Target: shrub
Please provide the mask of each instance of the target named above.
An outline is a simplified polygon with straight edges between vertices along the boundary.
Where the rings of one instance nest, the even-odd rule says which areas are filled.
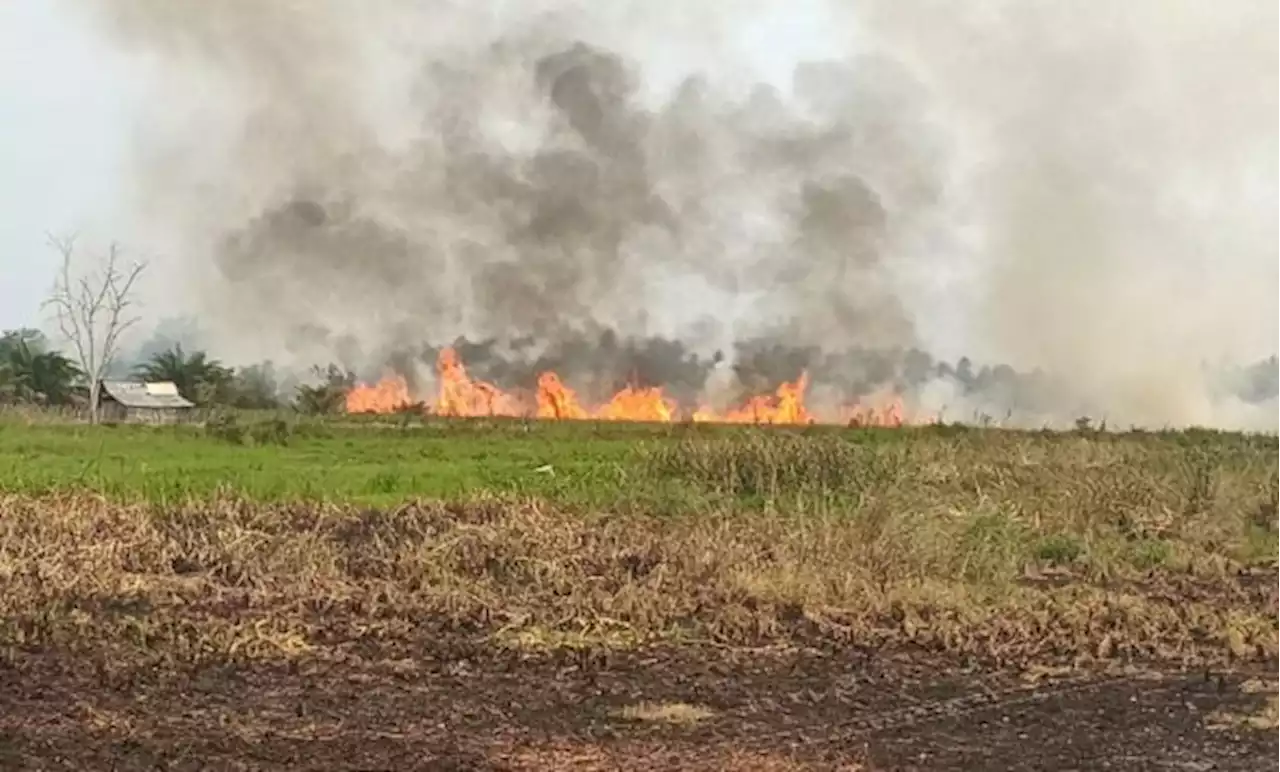
[[[236,415],[229,413],[215,413],[207,420],[204,429],[207,436],[229,444],[240,445],[244,444],[245,438],[245,429],[239,425]]]

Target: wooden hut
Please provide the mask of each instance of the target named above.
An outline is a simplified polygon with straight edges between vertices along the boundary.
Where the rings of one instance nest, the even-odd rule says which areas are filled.
[[[147,382],[105,381],[101,382],[99,397],[99,420],[107,422],[120,422],[158,424],[170,424],[189,420],[195,405],[180,394],[175,384],[171,382]]]

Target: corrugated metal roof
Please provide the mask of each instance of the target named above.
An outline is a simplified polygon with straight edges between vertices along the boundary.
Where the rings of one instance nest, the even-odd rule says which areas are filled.
[[[150,383],[117,381],[102,381],[102,387],[106,394],[126,407],[163,409],[172,408],[192,408],[194,404],[181,396],[175,384],[171,382],[154,382]]]

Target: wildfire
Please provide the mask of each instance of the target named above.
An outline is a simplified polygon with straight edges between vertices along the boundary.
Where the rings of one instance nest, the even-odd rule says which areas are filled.
[[[374,385],[357,385],[346,394],[345,402],[347,413],[392,413],[403,409],[413,404],[408,384],[404,378],[398,375],[388,375]]]
[[[796,381],[781,384],[773,396],[758,396],[750,398],[744,406],[730,411],[722,416],[712,415],[709,420],[730,423],[803,424],[814,422],[804,405],[804,396],[808,383],[807,373],[802,373]]]
[[[664,397],[660,388],[644,388],[626,387],[614,395],[611,400],[596,412],[595,417],[600,419],[611,420],[660,422],[671,422],[676,413],[676,404]]]
[[[585,419],[589,417],[588,413],[579,403],[575,392],[563,384],[555,372],[546,372],[539,376],[537,398],[537,417],[547,419]]]
[[[465,417],[496,416],[529,416],[551,420],[603,420],[656,422],[671,422],[683,419],[676,402],[664,395],[661,387],[624,387],[605,403],[590,409],[582,404],[576,392],[553,371],[540,374],[532,403],[489,383],[471,378],[454,348],[444,348],[437,357],[438,395],[428,409],[436,415]],[[809,424],[819,420],[805,407],[808,373],[802,373],[795,381],[782,383],[773,394],[754,396],[738,407],[722,411],[703,406],[687,415],[688,419],[697,422],[764,424]],[[348,413],[391,413],[415,404],[405,378],[390,374],[374,385],[357,385],[345,396]],[[836,419],[842,424],[876,426],[901,426],[904,422],[904,408],[900,398],[890,395],[842,409]]]
[[[492,384],[482,381],[472,380],[467,374],[464,366],[453,348],[444,348],[437,358],[437,370],[440,383],[438,400],[435,409],[436,414],[444,416],[518,416],[523,414],[518,402]]]
[[[904,422],[903,407],[901,400],[894,398],[882,400],[881,407],[877,407],[873,404],[861,405],[854,405],[842,411],[843,422],[851,426],[876,426],[895,427],[902,426]],[[920,423],[933,423],[936,419],[926,418]]]

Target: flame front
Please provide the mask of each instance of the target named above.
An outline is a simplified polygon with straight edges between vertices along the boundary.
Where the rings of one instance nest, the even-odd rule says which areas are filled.
[[[408,385],[405,379],[398,375],[388,375],[374,385],[357,385],[348,392],[345,397],[346,411],[350,413],[390,413],[405,409],[413,404]]]
[[[808,383],[807,373],[802,373],[796,381],[781,384],[773,396],[758,396],[750,398],[744,406],[731,410],[723,416],[716,417],[713,413],[710,420],[731,423],[790,424],[806,424],[815,422],[804,406],[804,396]]]
[[[650,422],[671,422],[676,413],[676,403],[665,398],[660,388],[646,388],[626,387],[617,393],[594,414],[597,419],[608,420],[637,421]]]
[[[564,384],[554,372],[545,372],[539,377],[538,384],[536,417],[546,419],[585,419],[589,417],[588,413],[579,403],[575,392]]]
[[[470,378],[455,348],[443,348],[436,361],[439,384],[436,400],[426,408],[435,415],[463,417],[533,417],[550,420],[606,420],[668,423],[682,419],[678,406],[657,387],[628,386],[615,393],[607,402],[594,408],[584,406],[573,389],[552,371],[540,374],[532,403],[486,382]],[[697,422],[752,424],[811,424],[818,420],[806,407],[805,398],[810,379],[803,372],[795,381],[782,383],[773,394],[753,396],[737,407],[722,411],[703,406],[688,414],[688,419]],[[407,382],[399,375],[389,375],[374,385],[357,385],[345,397],[348,413],[391,413],[414,404]],[[904,422],[904,404],[896,395],[884,395],[840,409],[837,422],[863,426],[901,426]]]
[[[462,417],[471,416],[519,416],[523,414],[517,401],[492,384],[473,380],[467,374],[465,368],[455,350],[451,347],[441,350],[437,360],[437,369],[439,380],[439,394],[434,411],[437,415]]]

